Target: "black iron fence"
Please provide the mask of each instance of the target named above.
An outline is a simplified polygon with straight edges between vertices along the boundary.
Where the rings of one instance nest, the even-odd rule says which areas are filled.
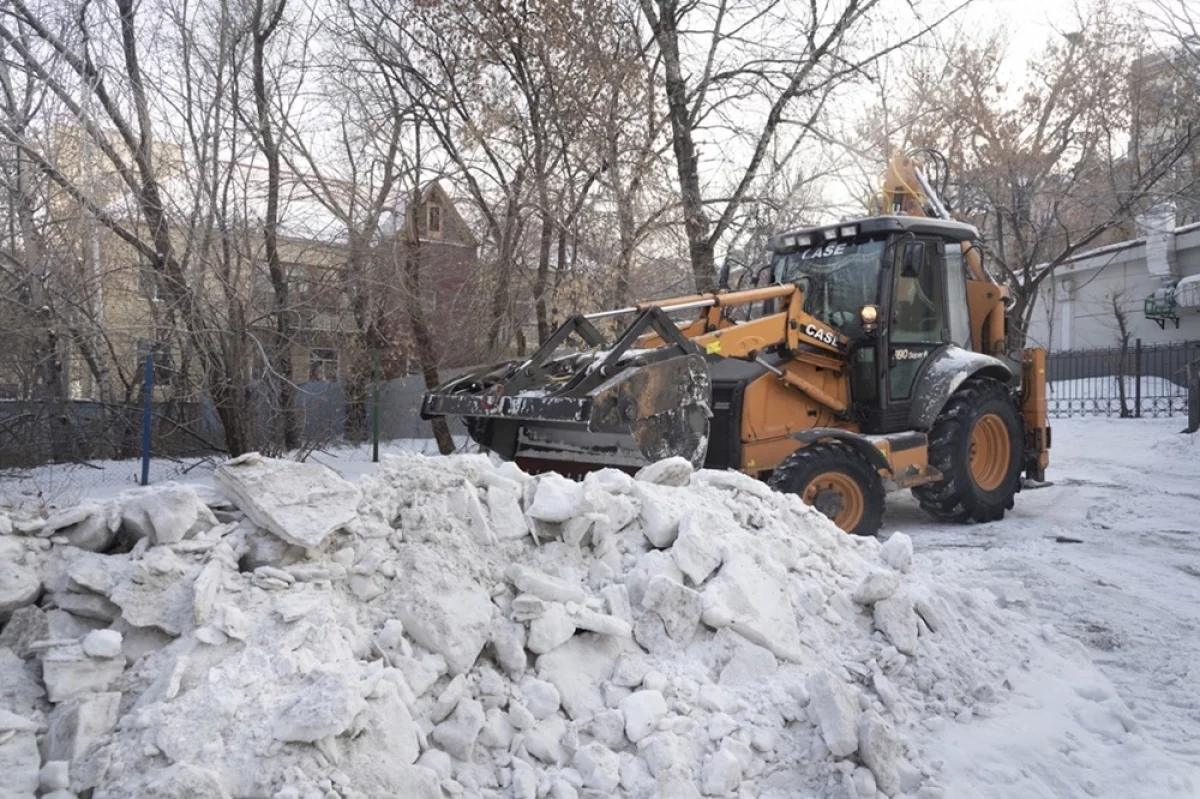
[[[1047,359],[1048,405],[1050,417],[1093,416],[1112,416],[1125,418],[1187,416],[1189,397],[1189,365],[1200,363],[1200,341],[1145,345],[1138,339],[1127,346],[1102,349],[1062,351],[1049,354]]]

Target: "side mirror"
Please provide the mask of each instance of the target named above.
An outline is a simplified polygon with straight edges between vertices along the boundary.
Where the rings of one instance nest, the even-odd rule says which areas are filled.
[[[925,248],[926,246],[924,242],[909,242],[904,251],[901,273],[902,277],[908,277],[913,278],[918,277],[924,264],[925,258]]]

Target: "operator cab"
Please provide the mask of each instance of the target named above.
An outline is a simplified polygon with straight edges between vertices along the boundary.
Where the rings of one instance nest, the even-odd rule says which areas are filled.
[[[915,382],[930,355],[951,345],[972,349],[967,299],[967,269],[963,256],[963,243],[978,239],[977,229],[967,224],[922,217],[886,216],[851,220],[830,226],[809,228],[774,236],[768,241],[775,283],[797,283],[804,295],[804,311],[848,338],[852,406],[864,433],[886,433],[907,429]]]

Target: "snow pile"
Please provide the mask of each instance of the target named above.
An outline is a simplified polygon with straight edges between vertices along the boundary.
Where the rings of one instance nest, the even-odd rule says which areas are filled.
[[[723,796],[940,797],[939,765],[924,754],[931,728],[989,714],[1024,655],[1043,645],[1040,632],[987,591],[915,576],[911,541],[900,533],[881,544],[844,535],[801,502],[737,473],[700,471],[677,459],[649,466],[637,478],[605,469],[576,484],[553,474],[533,477],[480,456],[390,458],[355,486],[325,468],[251,456],[220,466],[211,497],[182,486],[142,489],[40,519],[1,515],[0,584],[0,796],[121,797],[488,797]],[[1094,713],[1119,730],[1128,721],[1099,698]]]

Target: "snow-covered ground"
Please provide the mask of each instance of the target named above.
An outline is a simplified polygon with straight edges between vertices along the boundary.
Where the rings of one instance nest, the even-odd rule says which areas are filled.
[[[1022,624],[998,631],[989,656],[995,661],[997,642],[1012,641],[1014,666],[1008,673],[1003,701],[984,701],[955,718],[931,715],[921,744],[943,790],[927,794],[944,799],[1101,797],[1147,799],[1200,796],[1200,686],[1200,551],[1200,437],[1179,435],[1183,420],[1055,420],[1050,487],[1021,494],[1013,511],[1001,522],[970,527],[932,523],[906,494],[891,497],[883,537],[900,530],[912,537],[916,554],[913,579],[933,586],[943,579],[990,591]],[[121,463],[84,471],[55,468],[0,479],[0,504],[40,502],[65,506],[87,497],[112,498],[135,482],[137,464]],[[375,473],[368,447],[316,454],[315,458],[353,480]],[[154,462],[154,481],[210,482],[212,464]],[[419,451],[418,442],[395,442],[383,453]],[[1001,618],[981,611],[966,616],[985,626]],[[931,697],[940,696],[937,683],[920,689]],[[932,675],[952,685],[960,674]]]
[[[1180,435],[1185,420],[1070,419],[1053,421],[1052,487],[1022,493],[1004,521],[972,526],[934,524],[907,494],[892,496],[884,531],[901,530],[912,536],[921,571],[954,573],[962,582],[986,585],[1013,605],[1024,606],[1055,629],[1082,642],[1142,730],[1168,756],[1159,766],[1200,778],[1200,436]],[[1057,684],[1024,685],[1031,709],[979,722],[944,752],[948,772],[959,776],[957,796],[1067,796],[1156,797],[1142,788],[1146,774],[1125,756],[1105,762],[1077,743],[1098,726],[1070,674]],[[1088,762],[1096,769],[1093,784],[1081,793],[1056,782],[1066,762]]]

